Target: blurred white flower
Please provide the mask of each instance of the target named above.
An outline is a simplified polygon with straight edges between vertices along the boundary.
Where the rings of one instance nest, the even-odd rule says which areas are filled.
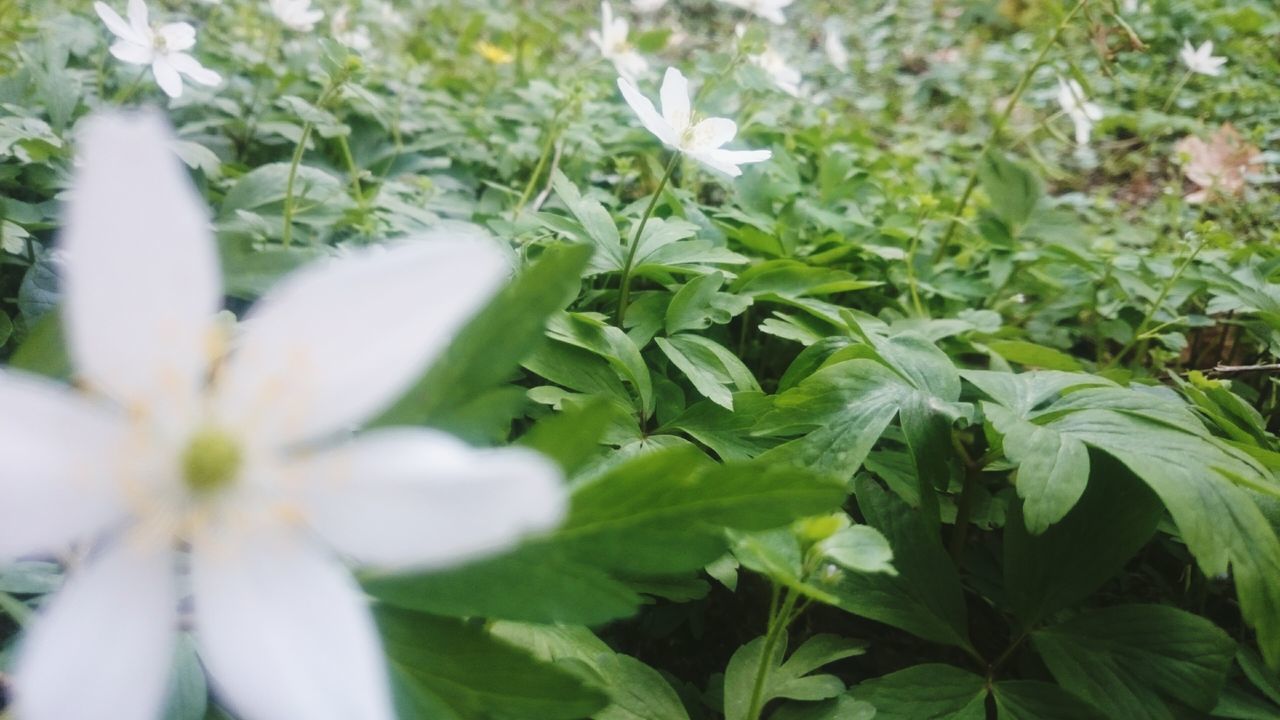
[[[647,14],[655,12],[663,7],[667,4],[667,0],[631,0],[632,9],[636,12]]]
[[[801,73],[790,65],[785,57],[771,47],[766,46],[763,52],[750,57],[751,62],[765,72],[779,89],[794,97],[801,97],[801,86],[802,78]]]
[[[221,290],[216,248],[205,209],[167,143],[172,135],[158,116],[102,116],[87,120],[62,234],[64,309],[69,352],[88,395],[38,377],[0,370],[0,435],[5,438],[5,462],[0,468],[0,557],[8,559],[80,545],[94,552],[29,624],[12,664],[12,713],[23,720],[152,719],[161,717],[182,605],[189,607],[200,659],[222,701],[238,717],[255,720],[332,719],[390,720],[395,716],[379,640],[360,588],[339,559],[390,567],[441,567],[508,547],[524,534],[557,524],[566,506],[560,472],[538,454],[522,449],[476,450],[439,431],[416,427],[349,433],[404,392],[505,280],[509,266],[496,246],[440,237],[313,265],[288,277],[254,307],[227,355],[216,356]]]
[[[215,86],[222,82],[221,76],[214,71],[205,68],[186,51],[194,47],[196,40],[196,30],[186,22],[173,23],[152,27],[149,23],[147,6],[143,0],[128,0],[128,23],[114,10],[102,2],[94,2],[95,11],[117,40],[110,48],[111,54],[123,62],[139,65],[150,65],[152,73],[159,87],[171,98],[181,97],[183,90],[182,75],[202,85]]]
[[[298,32],[311,32],[324,15],[322,10],[311,8],[311,0],[270,0],[270,7],[273,13],[288,29]]]
[[[1213,41],[1206,41],[1197,48],[1193,48],[1189,41],[1185,41],[1184,46],[1180,53],[1180,58],[1188,68],[1192,72],[1215,77],[1221,75],[1223,65],[1228,61],[1225,57],[1213,55],[1214,45]]]
[[[1074,79],[1069,80],[1059,77],[1058,101],[1063,111],[1072,121],[1075,127],[1075,137],[1077,144],[1082,145],[1088,144],[1094,123],[1102,119],[1103,115],[1101,108],[1095,104],[1087,100],[1080,84]]]
[[[839,31],[833,27],[829,27],[826,31],[824,39],[824,50],[830,62],[839,70],[847,70],[850,59],[850,56]]]
[[[633,80],[648,71],[648,63],[634,48],[628,41],[629,25],[625,18],[614,16],[610,4],[605,0],[601,5],[602,28],[599,32],[592,30],[588,31],[588,37],[600,50],[603,57],[611,61],[619,74],[623,77]]]
[[[646,128],[665,144],[710,168],[734,177],[741,175],[739,165],[764,161],[771,157],[770,150],[729,150],[721,147],[735,137],[738,128],[732,120],[721,118],[706,118],[694,123],[687,80],[677,68],[667,68],[660,91],[662,110],[660,115],[650,100],[643,96],[633,82],[625,78],[618,78],[618,85],[626,101]]]
[[[345,6],[334,12],[330,22],[330,30],[335,40],[347,47],[362,52],[371,49],[372,43],[367,28],[363,26],[354,25],[350,17],[350,9]]]
[[[719,0],[725,3],[748,11],[773,23],[780,25],[785,24],[786,20],[782,10],[792,4],[795,0]]]

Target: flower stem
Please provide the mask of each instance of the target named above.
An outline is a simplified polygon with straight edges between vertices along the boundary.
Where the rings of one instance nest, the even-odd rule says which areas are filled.
[[[798,595],[787,588],[780,607],[770,613],[769,624],[752,688],[751,697],[745,720],[759,720],[765,700],[764,692],[769,676],[771,659],[779,641],[785,637],[787,629],[795,617],[793,613]]]
[[[618,326],[623,327],[626,312],[628,305],[630,293],[631,272],[644,229],[672,175],[681,156],[679,152],[675,152],[672,156],[666,167],[665,171],[660,182],[640,220],[632,241],[622,270],[620,290],[617,313]]]
[[[135,78],[131,84],[119,90],[112,100],[113,104],[118,105],[123,105],[134,97],[140,88],[149,68],[144,68]]]
[[[539,158],[533,170],[519,199],[514,212],[514,217],[519,218],[524,208],[532,196],[535,187],[541,175],[548,163],[553,152],[560,133],[559,112],[557,112],[548,125]]]
[[[1057,43],[1074,17],[1088,4],[1089,0],[1080,0],[1060,22],[1051,37],[1022,75],[1012,95],[993,125],[990,133],[978,156],[978,160],[971,171],[952,219],[933,257],[933,263],[939,263],[944,257],[962,216],[976,187],[982,160],[995,145],[1006,124],[1027,88],[1034,73],[1044,64],[1049,52]]]
[[[293,154],[287,179],[282,213],[283,219],[282,243],[285,248],[291,247],[293,226],[293,217],[295,209],[294,198],[294,189],[299,168],[304,154],[314,128],[314,123],[306,121],[303,126],[302,133]],[[338,92],[348,76],[345,72],[334,76],[317,101],[316,106],[322,110]]]
[[[1161,112],[1166,113],[1170,110],[1176,98],[1180,92],[1188,82],[1193,74],[1191,70],[1187,70],[1176,84],[1168,97],[1162,107]]]

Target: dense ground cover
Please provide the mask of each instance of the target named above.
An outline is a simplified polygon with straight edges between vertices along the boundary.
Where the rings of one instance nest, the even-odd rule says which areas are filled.
[[[379,717],[384,662],[400,718],[571,720],[1280,717],[1280,383],[1280,203],[1280,12],[1265,0],[641,0],[612,2],[484,0],[179,0],[105,3],[0,1],[0,410],[0,679],[6,718],[43,717],[149,717],[163,694],[166,719]],[[352,524],[313,523],[356,572],[359,608],[331,604],[277,546],[250,535],[239,563],[263,574],[202,588],[201,537],[184,529],[163,537],[180,554],[177,601],[143,602],[142,581],[78,595],[92,612],[54,634],[55,602],[113,553],[101,537],[47,532],[90,500],[41,490],[53,461],[90,452],[69,427],[22,390],[39,374],[95,399],[148,376],[141,349],[183,304],[188,277],[216,286],[222,301],[210,306],[198,383],[273,358],[308,379],[312,360],[334,363],[339,413],[308,406],[306,424],[368,440],[392,426],[437,429],[493,450],[481,453],[434,434],[419,467],[385,441],[369,465],[474,482],[427,496],[387,494],[404,512],[351,497]],[[245,481],[231,427],[191,434],[171,475],[195,505]],[[183,631],[145,662],[133,649],[148,614],[169,618]],[[368,268],[289,289],[257,302],[297,267]],[[152,118],[92,119],[108,108],[159,108],[175,137]],[[280,431],[272,442],[311,453],[317,436]],[[361,645],[367,601],[382,645]],[[207,207],[219,266],[202,257]],[[214,619],[217,596],[238,609]]]

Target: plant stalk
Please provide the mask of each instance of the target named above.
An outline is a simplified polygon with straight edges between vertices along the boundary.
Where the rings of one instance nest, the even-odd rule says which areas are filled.
[[[624,321],[630,295],[631,270],[634,263],[645,226],[652,215],[663,192],[672,176],[682,154],[677,151],[672,156],[667,165],[661,180],[648,205],[639,223],[633,238],[622,270],[620,291],[617,312],[617,321],[620,328],[624,327]]]

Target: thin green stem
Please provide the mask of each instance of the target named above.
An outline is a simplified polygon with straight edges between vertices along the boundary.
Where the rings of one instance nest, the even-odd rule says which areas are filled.
[[[752,688],[751,698],[745,720],[759,720],[764,704],[764,693],[770,670],[770,664],[779,640],[786,635],[787,628],[795,618],[793,611],[799,596],[787,588],[780,607],[770,615],[769,624]]]
[[[1138,355],[1142,355],[1145,351],[1149,340],[1147,336],[1149,325],[1176,283],[1205,246],[1208,240],[1208,235],[1204,234],[1194,249],[1178,267],[1163,285],[1159,293],[1149,306],[1133,337],[1107,364],[1103,369],[1109,369],[1113,367],[1131,351],[1136,347],[1140,348]]]
[[[122,105],[130,100],[137,94],[148,71],[148,68],[144,68],[135,78],[132,83],[119,91],[112,99],[112,103],[118,105]]]
[[[352,191],[361,210],[364,210],[366,204],[360,177],[361,170],[356,165],[346,136],[338,136],[338,144],[351,179]]]
[[[19,625],[25,625],[31,614],[30,608],[22,602],[8,593],[0,591],[0,609],[11,616]]]
[[[1187,70],[1180,79],[1171,92],[1162,107],[1161,112],[1166,113],[1170,110],[1176,98],[1180,92],[1188,82],[1193,74],[1191,70]]]
[[[644,229],[653,212],[679,161],[681,154],[677,152],[672,155],[667,165],[661,180],[641,218],[633,238],[622,270],[620,290],[617,313],[618,327],[624,327],[624,321],[630,295],[631,272],[643,234]]]
[[[520,197],[514,212],[514,217],[518,219],[531,197],[541,175],[549,161],[560,133],[559,112],[557,112],[548,126],[539,158],[532,172]]]
[[[970,173],[953,217],[933,257],[933,263],[939,263],[943,259],[959,223],[975,189],[982,160],[995,146],[1003,129],[1030,83],[1034,74],[1044,63],[1050,50],[1056,45],[1073,18],[1088,4],[1089,0],[1080,0],[1060,22],[1049,40],[1023,74],[1011,97],[994,123],[990,133],[979,154],[978,159]]]
[[[310,122],[306,122],[303,127],[302,134],[293,154],[286,184],[286,192],[283,207],[283,226],[282,243],[285,248],[289,248],[292,240],[294,205],[294,191],[297,175],[305,149],[309,141],[314,125]]]

